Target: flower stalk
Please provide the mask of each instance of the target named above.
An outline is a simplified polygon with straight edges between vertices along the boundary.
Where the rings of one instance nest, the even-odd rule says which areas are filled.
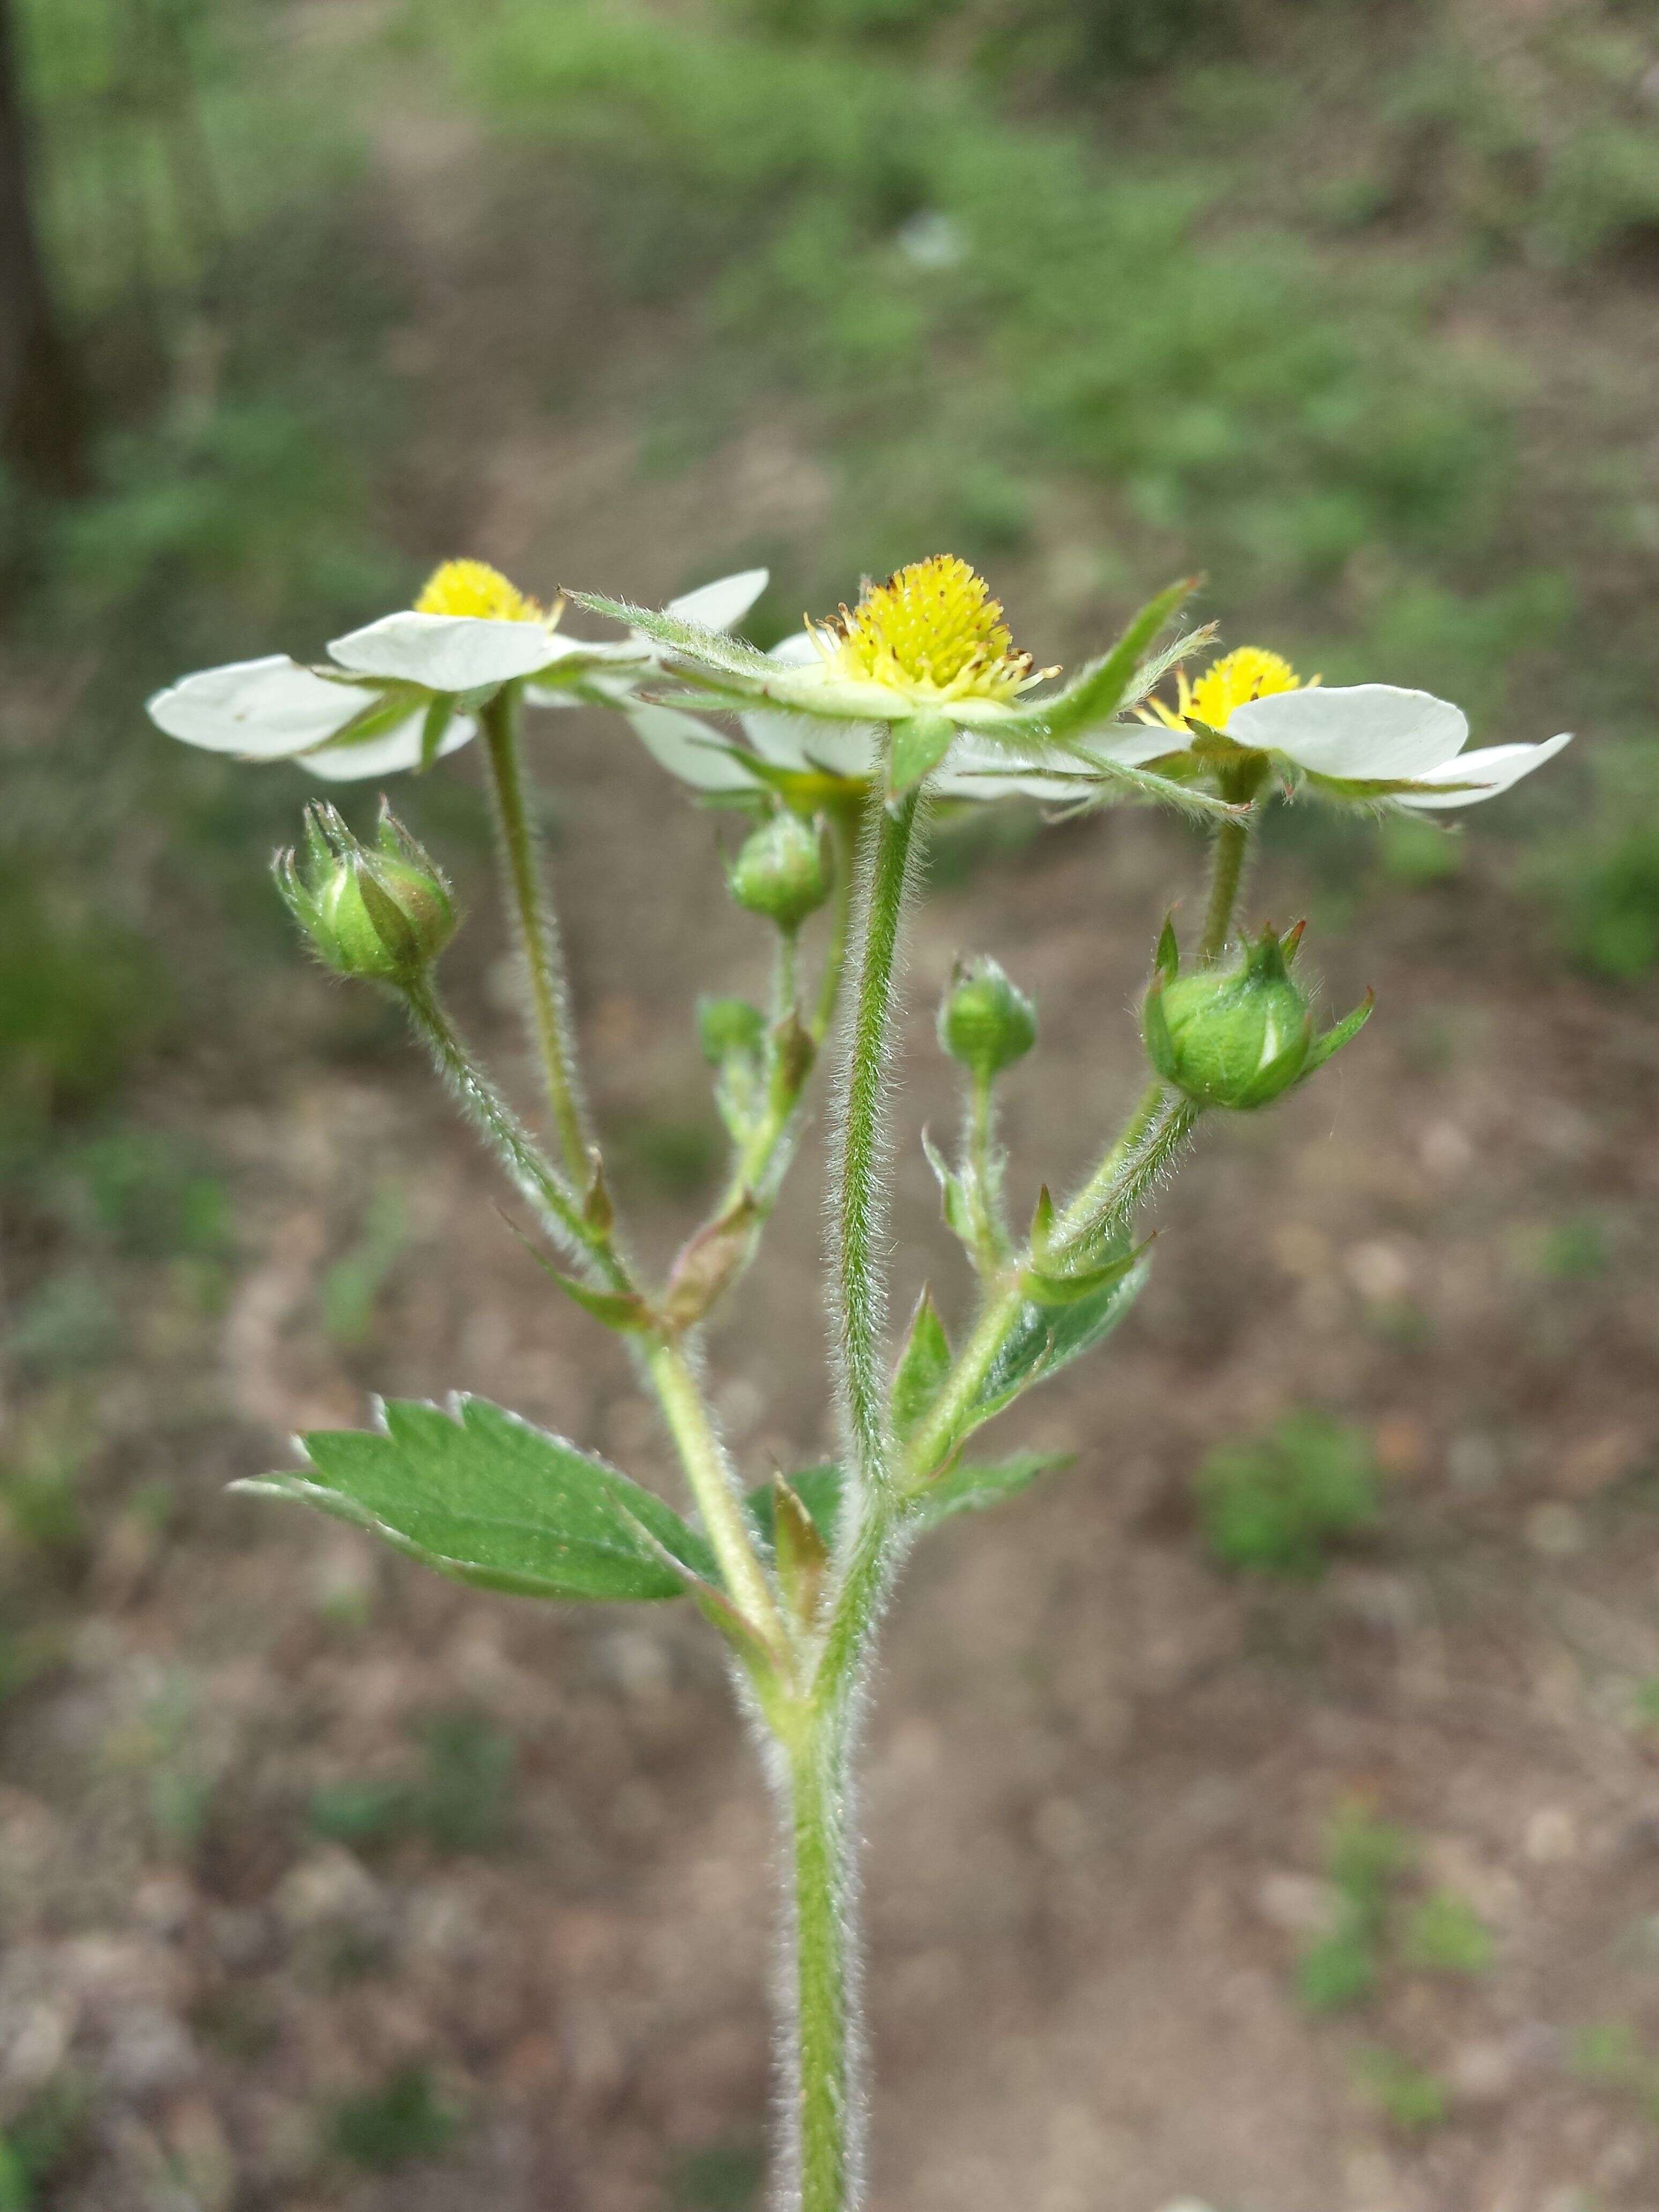
[[[519,685],[503,684],[481,713],[511,921],[526,965],[530,1024],[563,1163],[575,1188],[583,1187],[589,1173],[589,1146],[583,1122],[562,953],[554,914],[545,887],[545,863],[526,806],[518,738]]]

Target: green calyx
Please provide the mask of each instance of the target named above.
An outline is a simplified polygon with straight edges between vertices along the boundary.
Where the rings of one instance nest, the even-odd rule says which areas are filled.
[[[307,808],[304,852],[279,852],[272,871],[280,894],[325,963],[342,975],[405,986],[416,981],[451,939],[459,920],[450,884],[435,862],[394,817],[383,799],[374,846],[366,848],[354,836],[335,808],[319,802]]]
[[[1309,1001],[1289,970],[1302,932],[1300,925],[1282,939],[1269,926],[1233,962],[1181,975],[1173,931],[1166,925],[1143,1011],[1143,1029],[1148,1054],[1158,1073],[1198,1105],[1249,1111],[1267,1104],[1300,1083],[1356,1035],[1371,1012],[1372,994],[1334,1028],[1316,1037]]]
[[[1034,1001],[1013,984],[998,963],[986,956],[957,963],[951,986],[941,1002],[937,1023],[940,1046],[981,1082],[988,1082],[1030,1051],[1036,1042],[1036,1019]]]
[[[732,896],[741,906],[773,921],[781,929],[792,933],[827,899],[832,885],[818,829],[787,809],[781,809],[745,840],[727,877]]]

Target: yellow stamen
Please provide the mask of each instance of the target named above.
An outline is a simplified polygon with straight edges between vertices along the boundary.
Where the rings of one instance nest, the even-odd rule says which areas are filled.
[[[432,574],[413,605],[415,612],[481,619],[528,622],[545,619],[542,608],[491,566],[474,559],[456,559],[445,562]]]
[[[1055,670],[1033,672],[1030,654],[1015,650],[1000,605],[981,578],[960,558],[943,554],[900,569],[884,584],[866,586],[855,609],[842,606],[838,621],[826,632],[817,632],[840,672],[852,679],[877,683],[927,698],[945,701],[969,697],[1005,701]]]
[[[1302,680],[1286,660],[1269,650],[1243,646],[1215,661],[1195,683],[1189,683],[1183,671],[1177,673],[1177,702],[1172,708],[1154,699],[1142,720],[1158,720],[1172,729],[1185,731],[1189,717],[1215,730],[1225,730],[1233,711],[1250,700],[1302,687]]]

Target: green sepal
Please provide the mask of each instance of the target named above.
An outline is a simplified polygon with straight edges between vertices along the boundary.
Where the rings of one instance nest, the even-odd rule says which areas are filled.
[[[1049,739],[1060,739],[1109,720],[1121,706],[1148,647],[1196,588],[1200,580],[1194,576],[1176,582],[1146,604],[1133,617],[1108,654],[1085,668],[1067,688],[1042,708]]]
[[[842,1468],[830,1462],[798,1471],[787,1477],[788,1486],[806,1511],[827,1548],[833,1552],[838,1534],[845,1487]],[[773,1484],[767,1482],[750,1491],[745,1497],[745,1509],[759,1538],[769,1553],[775,1551],[776,1540],[775,1496]]]
[[[932,1407],[949,1372],[952,1355],[945,1326],[927,1286],[923,1286],[894,1374],[889,1399],[894,1435],[902,1442],[915,1430]]]
[[[1369,988],[1360,1005],[1312,1042],[1307,1055],[1302,1080],[1340,1051],[1357,1036],[1370,1018],[1375,1004],[1375,994]]]
[[[393,682],[377,684],[371,700],[316,750],[331,751],[375,739],[401,725],[431,696],[422,687]]]
[[[918,713],[892,724],[887,775],[888,804],[894,804],[942,762],[957,732],[949,717],[938,713]]]
[[[1161,983],[1173,981],[1180,972],[1180,951],[1171,913],[1166,915],[1154,951],[1153,960],[1154,975]]]
[[[1025,1453],[993,1465],[960,1463],[913,1494],[906,1509],[913,1525],[927,1530],[958,1513],[987,1510],[1003,1503],[1026,1489],[1041,1474],[1069,1465],[1076,1455]]]
[[[433,696],[426,709],[422,727],[419,771],[423,772],[430,768],[438,757],[439,750],[454,711],[455,701],[452,695],[440,693]]]
[[[709,629],[667,613],[599,595],[568,591],[561,595],[590,611],[624,623],[701,665],[712,668],[736,680],[735,688],[744,696],[756,696],[781,674],[780,664],[726,632]]]
[[[1028,1240],[1030,1249],[1039,1261],[1046,1260],[1052,1243],[1056,1220],[1056,1210],[1047,1182],[1041,1186],[1034,1210]]]
[[[1419,794],[1444,794],[1481,792],[1489,787],[1477,781],[1459,783],[1442,782],[1428,783],[1406,779],[1352,779],[1334,777],[1297,766],[1297,776],[1309,790],[1321,797],[1359,803],[1380,803],[1393,798]]]
[[[407,1555],[472,1586],[549,1599],[601,1601],[664,1600],[683,1595],[691,1577],[714,1583],[719,1573],[708,1543],[660,1499],[611,1467],[483,1399],[461,1395],[449,1411],[413,1401],[386,1401],[379,1431],[313,1431],[301,1440],[310,1467],[235,1483],[234,1490],[303,1501],[382,1538]]]

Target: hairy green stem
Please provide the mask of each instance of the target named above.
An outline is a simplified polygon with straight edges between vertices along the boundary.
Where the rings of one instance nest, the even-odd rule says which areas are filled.
[[[1095,1246],[1105,1234],[1124,1224],[1182,1147],[1198,1118],[1199,1109],[1183,1097],[1165,1096],[1127,1152],[1116,1146],[1058,1218],[1049,1247],[1050,1264]],[[1025,1303],[1016,1270],[1011,1281],[987,1305],[927,1419],[912,1440],[907,1457],[910,1486],[919,1485],[937,1471],[956,1445],[959,1429]]]
[[[467,1117],[501,1161],[514,1182],[560,1241],[599,1268],[613,1288],[629,1288],[626,1273],[607,1244],[595,1239],[560,1177],[483,1069],[454,1027],[428,977],[422,976],[401,992],[413,1028],[429,1050],[440,1076]]]
[[[852,1875],[848,1853],[848,1748],[840,1715],[833,1713],[807,1717],[788,1755],[788,1801],[796,2043],[791,2131],[798,2212],[852,2212],[860,2185],[860,2096],[857,2069]]]
[[[884,1314],[884,1279],[878,1256],[884,1213],[881,1173],[884,1146],[883,1113],[896,965],[919,802],[916,788],[890,808],[878,780],[872,785],[864,909],[861,921],[858,990],[851,1016],[839,1148],[833,1316],[856,1470],[866,1501],[890,1491],[884,1401],[880,1369],[880,1339]]]
[[[1204,928],[1198,952],[1198,959],[1206,965],[1217,961],[1226,948],[1249,849],[1249,829],[1244,821],[1224,821],[1216,830],[1212,854],[1211,882]]]
[[[744,1510],[740,1487],[683,1346],[675,1338],[656,1337],[644,1353],[644,1363],[730,1595],[753,1626],[782,1650],[785,1638],[775,1601],[759,1560]]]
[[[526,805],[517,737],[518,685],[503,685],[481,710],[499,836],[509,891],[509,910],[527,970],[530,1022],[563,1161],[574,1188],[584,1188],[589,1172],[588,1150],[577,1087],[566,988],[556,927],[545,889],[544,866]]]
[[[835,886],[830,913],[830,935],[817,1004],[808,1027],[816,1042],[822,1042],[829,1032],[839,1000],[852,916],[856,865],[857,818],[847,806],[837,806],[829,817],[835,864]]]

